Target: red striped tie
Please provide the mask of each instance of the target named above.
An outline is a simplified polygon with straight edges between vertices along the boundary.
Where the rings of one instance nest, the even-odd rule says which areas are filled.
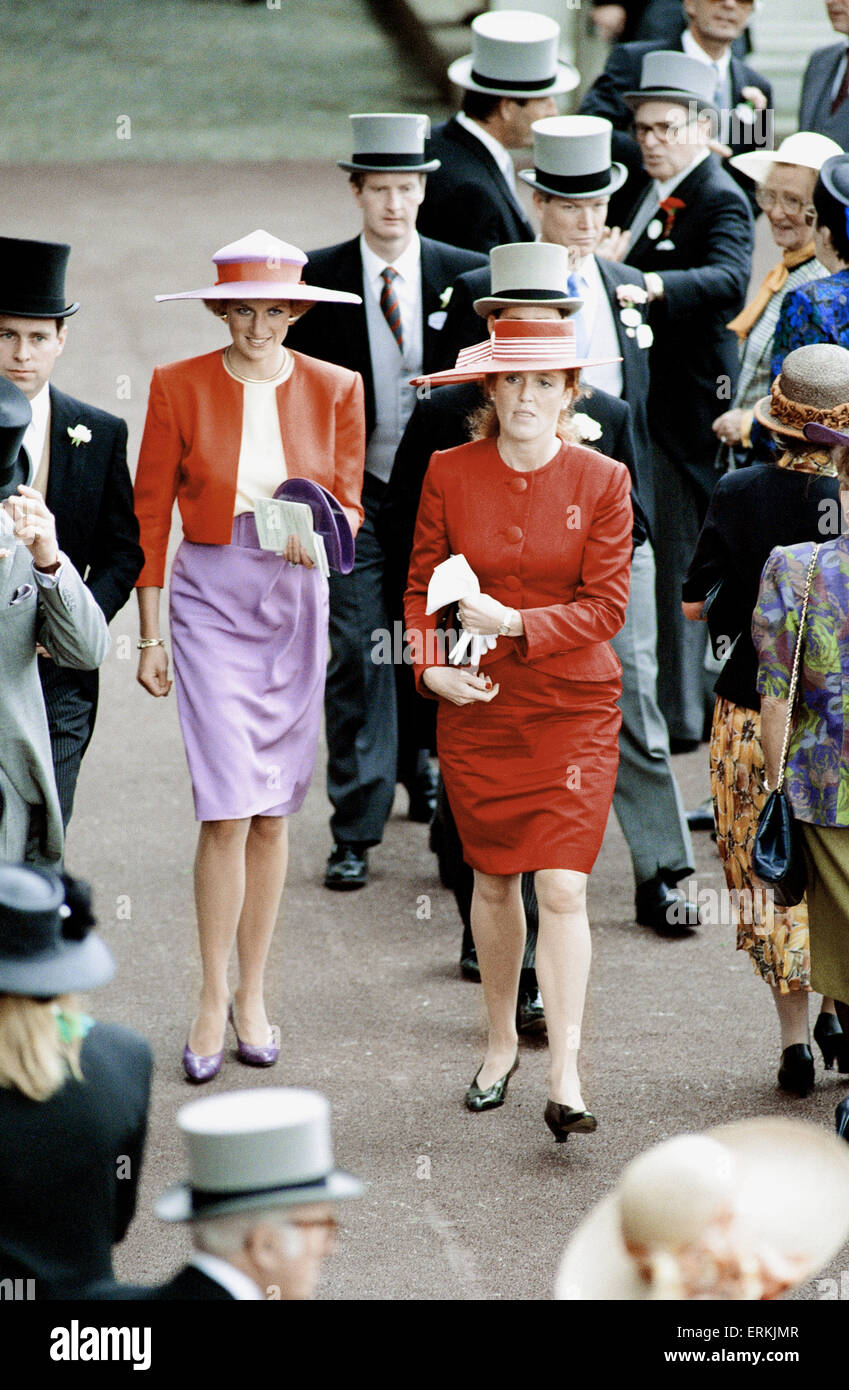
[[[380,298],[380,306],[400,350],[403,354],[403,333],[400,306],[392,284],[399,274],[392,266],[387,266],[381,273],[384,285]]]

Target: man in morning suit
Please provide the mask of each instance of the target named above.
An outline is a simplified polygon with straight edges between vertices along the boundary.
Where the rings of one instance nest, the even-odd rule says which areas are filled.
[[[92,1296],[107,1301],[304,1301],[314,1297],[324,1259],[333,1252],[337,1227],[336,1204],[362,1195],[363,1183],[334,1166],[328,1100],[315,1090],[290,1087],[263,1087],[221,1094],[184,1105],[176,1116],[189,1155],[189,1180],[163,1193],[155,1207],[163,1221],[191,1223],[194,1252],[189,1262],[169,1282],[157,1287],[103,1286]]]
[[[732,44],[742,34],[753,15],[755,0],[682,0],[689,24],[675,43],[662,40],[617,45],[612,49],[604,70],[585,94],[579,110],[608,118],[615,128],[613,155],[627,166],[630,176],[626,191],[611,201],[610,222],[624,226],[638,196],[647,186],[639,148],[631,133],[632,114],[623,94],[638,87],[645,54],[663,50],[683,53],[706,66],[711,80],[711,99],[714,109],[711,132],[728,155],[773,147],[772,128],[773,91],[768,80],[732,52]],[[734,179],[743,189],[755,216],[757,212],[752,182],[733,170]]]
[[[108,623],[125,604],[143,564],[126,456],[127,428],[123,420],[62,393],[49,380],[67,339],[64,319],[78,310],[79,304],[65,302],[65,275],[70,246],[4,237],[0,239],[0,374],[18,387],[30,401],[32,416],[19,462],[20,480],[40,491],[55,519],[59,545],[85,580]],[[61,810],[65,827],[70,819],[80,763],[92,736],[98,700],[97,672],[60,667],[42,653],[39,662]]]
[[[487,254],[495,244],[534,240],[534,231],[518,199],[514,166],[508,150],[531,146],[531,126],[535,120],[556,114],[555,95],[573,89],[579,82],[578,72],[557,59],[560,28],[553,20],[531,13],[496,12],[480,15],[472,23],[473,53],[454,62],[448,70],[452,81],[464,90],[462,111],[435,129],[428,145],[428,156],[439,159],[441,167],[429,180],[418,224],[422,234]]]
[[[835,140],[845,151],[849,146],[849,50],[845,37],[840,42],[817,49],[811,56],[804,75],[800,102],[799,129],[818,132]],[[826,7],[829,19],[835,32],[845,36],[849,35],[849,0],[827,0]]]
[[[634,111],[635,129],[651,181],[628,226],[627,263],[643,271],[650,302],[650,325],[654,334],[650,355],[651,381],[648,402],[654,484],[653,535],[657,560],[658,694],[674,751],[695,748],[702,737],[707,699],[703,669],[706,635],[700,625],[687,623],[680,609],[680,590],[716,480],[713,422],[732,398],[740,364],[735,337],[725,325],[741,310],[750,275],[754,227],[747,200],[707,147],[711,121],[691,118],[694,109],[709,111],[713,92],[712,74],[702,63],[683,54],[651,52],[644,59],[640,90],[624,94]]]
[[[290,330],[288,341],[292,348],[359,372],[364,380],[367,442],[363,502],[365,518],[357,537],[354,571],[330,577],[330,657],[325,698],[328,751],[327,793],[334,807],[331,824],[334,846],[325,869],[325,886],[335,890],[359,889],[368,882],[367,850],[381,842],[399,779],[409,789],[411,819],[429,821],[436,798],[427,745],[415,726],[415,708],[410,701],[396,712],[396,668],[373,660],[373,632],[387,626],[383,589],[383,559],[373,525],[391,471],[397,445],[416,399],[409,378],[436,365],[444,313],[441,298],[458,274],[484,262],[481,255],[418,236],[415,218],[424,195],[426,174],[437,166],[423,154],[428,118],[414,115],[352,115],[354,158],[339,165],[349,171],[355,198],[364,215],[361,237],[310,253],[309,268],[315,285],[361,294],[363,305],[340,314],[335,305],[317,305]]]

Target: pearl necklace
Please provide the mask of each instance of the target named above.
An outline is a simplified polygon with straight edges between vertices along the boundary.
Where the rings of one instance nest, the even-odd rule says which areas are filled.
[[[286,365],[287,353],[285,348],[281,349],[282,353],[282,360],[280,365],[277,370],[268,377],[264,378],[251,378],[243,375],[234,368],[232,364],[231,351],[232,345],[226,348],[224,355],[229,371],[239,380],[245,383],[254,384],[263,384],[274,380],[282,371]]]

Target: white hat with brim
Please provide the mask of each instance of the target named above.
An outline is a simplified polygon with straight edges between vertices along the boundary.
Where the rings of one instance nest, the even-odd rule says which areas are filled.
[[[532,124],[534,143],[534,169],[519,170],[519,177],[536,190],[558,197],[572,199],[591,199],[609,196],[624,184],[628,176],[626,165],[611,161],[612,123],[602,117],[577,115],[544,118]]]
[[[454,61],[448,69],[448,79],[463,89],[491,96],[515,99],[531,99],[568,92],[579,86],[580,74],[572,65],[558,60],[560,27],[552,18],[532,12],[505,10],[479,15],[472,23],[473,52]]]
[[[473,308],[483,318],[500,309],[513,306],[549,306],[558,308],[567,314],[574,314],[583,306],[583,299],[572,294],[570,286],[570,260],[567,248],[554,243],[522,242],[493,247],[490,253],[491,294],[473,301]]]
[[[849,1236],[849,1145],[826,1131],[804,1122],[779,1118],[754,1118],[711,1129],[702,1137],[716,1142],[732,1155],[734,1166],[734,1207],[745,1216],[748,1231],[784,1257],[804,1259],[793,1287],[803,1284],[834,1257]],[[652,1294],[649,1285],[641,1279],[624,1243],[621,1226],[620,1186],[602,1200],[579,1226],[569,1242],[558,1271],[555,1298],[563,1300],[648,1300]]]
[[[580,359],[577,355],[574,324],[567,320],[510,320],[498,319],[488,340],[460,351],[455,367],[412,379],[411,384],[432,386],[484,379],[488,376],[508,372],[539,372],[575,370],[622,360],[620,356],[600,359]]]
[[[430,136],[430,121],[428,115],[400,113],[365,113],[350,115],[354,153],[351,160],[337,160],[338,167],[350,172],[377,173],[431,173],[442,167],[438,159],[427,160],[424,151],[425,140]]]
[[[645,102],[666,100],[674,104],[688,106],[692,103],[701,111],[715,111],[715,75],[712,67],[682,52],[660,50],[647,53],[644,57],[641,74],[640,90],[622,93],[622,99],[633,112]]]
[[[788,136],[775,151],[754,151],[734,156],[728,163],[758,184],[763,182],[774,164],[794,165],[819,172],[824,162],[833,156],[843,154],[842,149],[837,142],[819,133],[804,131]]]
[[[177,1118],[186,1144],[190,1171],[188,1180],[167,1190],[156,1202],[157,1216],[168,1222],[189,1221],[246,1211],[346,1200],[361,1196],[365,1188],[357,1178],[335,1167],[331,1142],[329,1101],[317,1091],[292,1087],[262,1087],[205,1098],[182,1107]]]
[[[301,280],[301,273],[308,259],[303,251],[259,229],[243,238],[220,249],[212,258],[220,275],[215,284],[195,290],[154,296],[157,302],[182,299],[221,300],[283,300],[303,303],[305,308],[318,302],[353,304],[362,304],[361,296],[352,293],[308,285]]]

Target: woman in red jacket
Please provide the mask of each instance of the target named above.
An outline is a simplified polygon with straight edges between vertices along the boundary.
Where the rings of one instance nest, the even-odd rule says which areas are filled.
[[[141,632],[138,680],[154,697],[169,693],[168,660],[160,635],[159,606],[174,499],[179,503],[184,533],[172,570],[170,620],[179,711],[200,831],[194,879],[203,976],[199,1010],[190,1030],[182,1062],[190,1081],[208,1081],[220,1071],[228,1012],[236,1034],[239,1059],[249,1065],[270,1066],[279,1056],[264,1009],[263,972],[285,881],[287,858],[286,817],[300,807],[312,778],[322,712],[328,621],[327,582],[295,535],[288,536],[283,558],[258,546],[254,500],[273,496],[287,478],[306,478],[333,493],[354,533],[364,516],[360,505],[365,441],[362,379],[356,373],[289,351],[284,345],[288,324],[319,299],[359,303],[358,296],[302,284],[303,252],[262,232],[256,232],[214,255],[219,278],[213,287],[159,298],[199,298],[227,324],[232,342],[223,350],[155,369],[134,492],[146,563],[138,581]],[[231,1005],[227,968],[236,943],[241,977]]]
[[[487,1054],[465,1098],[475,1112],[500,1105],[518,1060],[515,1014],[525,930],[519,884],[522,871],[535,871],[540,914],[537,968],[548,1027],[551,1056],[546,1122],[560,1143],[572,1132],[593,1132],[597,1121],[584,1103],[576,1064],[591,950],[585,885],[600,847],[612,799],[617,769],[621,667],[608,642],[624,623],[629,585],[632,521],[629,474],[624,465],[568,441],[579,370],[572,325],[550,309],[539,308],[537,321],[517,321],[510,309],[495,323],[491,344],[461,352],[456,368],[428,378],[429,383],[481,379],[490,404],[476,424],[476,441],[433,456],[422,491],[406,599],[406,617],[419,689],[438,698],[438,753],[446,790],[475,881],[471,918],[489,1019]],[[434,568],[454,553],[466,556],[483,592],[459,601],[459,621],[467,632],[496,639],[477,667],[449,665],[435,637],[437,614],[426,614],[428,585]]]

